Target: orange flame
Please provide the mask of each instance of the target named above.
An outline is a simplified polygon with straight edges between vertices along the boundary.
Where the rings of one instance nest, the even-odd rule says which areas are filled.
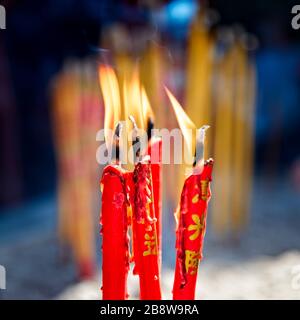
[[[182,107],[171,92],[169,91],[167,87],[165,87],[166,92],[170,101],[174,111],[181,130],[187,147],[190,155],[193,155],[194,153],[195,148],[196,144],[196,127],[195,125],[187,115]]]
[[[124,104],[125,114],[129,116],[133,116],[139,129],[143,129],[145,128],[143,116],[142,101],[142,97],[141,86],[139,78],[139,73],[138,68],[136,68],[133,73],[132,77],[129,82],[127,78],[124,81],[123,93],[124,99]]]
[[[144,87],[142,85],[141,92],[141,100],[143,116],[143,120],[145,125],[146,125],[149,119],[155,120],[154,119],[154,113],[151,107],[146,91]]]
[[[134,69],[130,78],[124,77],[122,92],[123,96],[123,103],[121,103],[121,99],[117,76],[112,68],[106,65],[100,65],[99,70],[99,76],[100,86],[102,91],[105,108],[104,126],[105,132],[105,139],[110,146],[112,137],[107,129],[115,130],[117,123],[121,120],[121,116],[124,121],[126,121],[126,128],[122,130],[124,137],[128,129],[132,129],[132,123],[129,119],[129,116],[133,116],[137,125],[138,129],[145,130],[146,125],[149,118],[154,119],[154,115],[144,87],[140,83],[138,66]]]
[[[121,108],[120,95],[118,81],[116,75],[114,71],[111,67],[104,65],[100,65],[99,70],[99,76],[100,86],[103,94],[103,98],[105,107],[105,113],[104,122],[105,136],[107,143],[111,143],[111,136],[109,136],[109,130],[115,130],[117,123],[120,119],[121,113]]]

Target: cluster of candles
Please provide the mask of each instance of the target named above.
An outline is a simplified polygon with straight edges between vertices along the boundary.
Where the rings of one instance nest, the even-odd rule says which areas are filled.
[[[115,146],[117,151],[112,160],[104,169],[101,182],[102,198],[101,220],[102,248],[102,284],[103,300],[122,300],[128,298],[127,279],[131,261],[134,263],[133,273],[139,276],[140,292],[140,300],[160,300],[162,296],[160,280],[161,262],[161,244],[162,224],[161,205],[162,165],[161,161],[162,141],[159,137],[150,135],[154,124],[153,112],[149,111],[150,105],[145,91],[134,74],[133,81],[128,81],[124,87],[125,115],[129,117],[132,128],[132,149],[134,153],[134,166],[130,169],[124,167],[119,158],[119,153],[121,146],[119,142],[123,129],[120,121],[120,95],[117,78],[112,68],[108,66],[100,66],[99,77],[105,105],[105,129],[114,128],[114,135],[112,139],[106,138],[107,148]],[[195,142],[195,160],[191,174],[186,178],[175,217],[177,222],[176,239],[176,247],[177,253],[173,292],[173,299],[194,299],[199,261],[202,257],[202,250],[206,224],[207,205],[210,198],[210,184],[213,164],[213,160],[204,161],[204,142],[206,125],[196,132]],[[195,129],[195,125],[191,121],[170,91],[166,89],[167,94],[173,107],[183,134],[187,128]],[[148,136],[148,145],[146,149],[142,150],[139,136],[138,121],[140,125],[146,124]]]
[[[201,9],[191,25],[186,48],[171,48],[158,37],[157,41],[151,41],[138,49],[131,44],[144,40],[123,25],[111,25],[112,30],[103,34],[100,45],[111,49],[114,64],[118,72],[118,78],[111,67],[100,66],[100,83],[103,99],[99,99],[98,71],[92,56],[82,60],[66,61],[64,68],[53,80],[53,122],[57,155],[58,179],[58,232],[64,258],[72,252],[79,279],[93,278],[96,268],[95,250],[96,222],[99,204],[97,185],[101,171],[95,160],[95,135],[99,128],[109,128],[116,133],[113,138],[107,137],[106,142],[108,149],[113,145],[118,145],[120,151],[125,149],[121,137],[126,136],[129,128],[136,128],[132,143],[135,151],[135,164],[128,165],[118,159],[118,152],[103,172],[102,184],[103,262],[103,298],[122,299],[127,297],[126,281],[130,264],[134,263],[134,273],[140,276],[140,298],[160,298],[161,243],[162,225],[162,189],[164,189],[164,203],[171,208],[179,202],[175,217],[177,221],[177,259],[173,294],[175,298],[185,297],[193,298],[197,274],[195,270],[201,256],[206,219],[206,208],[210,195],[209,183],[213,161],[202,161],[212,154],[215,160],[214,171],[214,200],[210,208],[211,228],[220,236],[238,240],[248,221],[253,165],[253,135],[255,91],[255,65],[245,41],[246,33],[231,28],[220,34],[206,24],[206,11]],[[162,140],[150,131],[155,127],[171,129],[176,126],[176,118],[191,152],[196,149],[196,164],[187,178],[184,164],[165,165],[162,173]],[[206,123],[210,124],[204,149],[204,136],[199,135],[195,141],[185,136],[186,128],[195,130]],[[170,91],[164,90],[163,83],[169,83],[185,105],[184,111]],[[141,147],[138,134],[140,128],[148,132],[148,145]],[[163,106],[168,106],[169,99],[176,115],[164,111]],[[164,215],[164,229],[171,228],[171,221]],[[137,56],[139,61],[139,71],[135,70]],[[186,79],[186,86],[181,86],[181,79]],[[186,53],[186,59],[181,60],[181,55]],[[123,126],[118,121],[126,121]]]

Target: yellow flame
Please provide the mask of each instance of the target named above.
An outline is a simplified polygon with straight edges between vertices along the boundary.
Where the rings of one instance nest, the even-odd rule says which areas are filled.
[[[129,108],[128,108],[130,117],[131,116],[133,116],[139,129],[145,129],[143,115],[141,91],[141,85],[139,77],[139,71],[137,66],[134,71],[128,88],[129,102]]]
[[[131,75],[125,75],[123,83],[122,93],[120,93],[117,76],[112,68],[106,65],[100,65],[99,70],[99,79],[105,107],[104,125],[105,133],[105,138],[108,145],[112,143],[111,138],[107,129],[114,130],[117,124],[121,119],[121,115],[126,122],[126,129],[122,130],[123,134],[125,135],[126,130],[132,130],[132,124],[128,117],[133,115],[138,128],[144,130],[146,127],[147,122],[150,116],[154,120],[154,115],[145,89],[140,83],[138,66],[136,66]],[[120,94],[122,94],[123,101],[122,104]]]
[[[113,69],[109,66],[104,65],[100,65],[99,70],[99,79],[102,92],[105,107],[104,126],[106,138],[108,143],[110,141],[110,137],[108,135],[108,129],[114,130],[117,124],[120,119],[121,113],[121,108],[119,87],[117,78],[115,73]]]
[[[154,120],[154,114],[149,101],[145,88],[142,85],[141,92],[141,101],[143,114],[143,118],[145,126],[146,126],[147,122],[148,122],[149,118],[153,120]]]
[[[174,111],[181,130],[187,147],[189,152],[189,154],[193,155],[194,153],[196,141],[196,127],[194,123],[193,123],[177,100],[167,87],[165,87],[166,92],[170,101]]]

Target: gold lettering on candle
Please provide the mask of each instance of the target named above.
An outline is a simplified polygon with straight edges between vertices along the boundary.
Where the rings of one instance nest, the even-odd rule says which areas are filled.
[[[185,264],[186,272],[191,274],[192,275],[196,274],[196,273],[198,266],[200,254],[197,252],[190,250],[185,250]]]
[[[157,245],[156,237],[155,235],[151,236],[147,233],[145,235],[145,239],[146,241],[144,243],[147,248],[148,249],[143,252],[143,256],[153,255],[157,255],[157,249],[156,251]]]
[[[208,189],[209,181],[207,180],[202,180],[200,181],[201,187],[201,199],[205,201],[207,200],[208,196]]]
[[[202,229],[204,228],[204,225],[201,223],[200,218],[198,215],[194,214],[192,215],[192,219],[195,223],[188,226],[188,231],[193,231],[195,232],[191,235],[189,237],[190,240],[194,240],[198,238]]]

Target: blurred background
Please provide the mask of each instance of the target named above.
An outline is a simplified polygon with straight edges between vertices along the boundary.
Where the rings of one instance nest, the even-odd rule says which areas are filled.
[[[154,113],[156,127],[179,127],[163,90],[165,84],[171,89],[196,125],[209,124],[211,128],[207,140],[206,156],[216,160],[203,261],[200,265],[197,297],[203,299],[300,299],[300,136],[300,31],[292,28],[292,8],[297,1],[178,0],[168,1],[75,0],[15,1],[0,1],[6,10],[6,30],[0,30],[0,261],[7,271],[6,290],[0,290],[0,298],[50,299],[101,298],[101,243],[99,234],[100,190],[101,167],[97,164],[95,156],[97,148],[96,132],[103,127],[104,106],[98,78],[99,63],[109,63],[116,71],[120,87],[138,63],[141,81],[145,87]],[[175,166],[164,166],[163,207],[163,269],[162,284],[165,299],[171,297],[175,256],[175,225],[173,214],[179,198],[183,177],[183,169]],[[138,297],[137,278],[130,276],[130,298]]]

